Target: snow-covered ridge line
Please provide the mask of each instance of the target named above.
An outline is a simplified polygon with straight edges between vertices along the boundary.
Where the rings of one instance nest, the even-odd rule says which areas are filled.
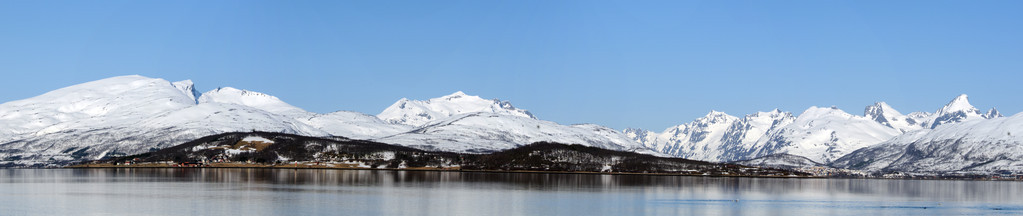
[[[848,113],[835,107],[810,107],[798,115],[778,110],[735,116],[715,111],[693,121],[668,128],[659,133],[640,129],[627,129],[623,132],[594,124],[564,125],[539,119],[527,110],[515,107],[510,102],[473,96],[461,92],[426,100],[401,99],[377,115],[343,111],[322,114],[310,112],[291,105],[274,96],[253,91],[225,87],[198,94],[193,82],[188,80],[175,82],[138,76],[121,76],[61,88],[32,98],[0,104],[0,164],[56,164],[92,158],[116,156],[150,151],[208,135],[242,131],[268,131],[320,137],[332,136],[379,141],[423,149],[462,152],[486,152],[507,149],[535,142],[556,142],[720,162],[735,161],[764,157],[764,164],[778,157],[765,156],[786,154],[825,164],[837,164],[857,158],[879,158],[874,161],[858,161],[866,169],[937,171],[947,169],[991,171],[995,166],[1017,167],[1017,146],[1023,146],[1021,117],[1004,118],[994,107],[985,113],[970,105],[967,95],[959,95],[937,111],[903,114],[882,101],[866,107],[862,116]],[[971,159],[962,161],[947,155],[970,155]],[[951,161],[971,165],[964,167],[946,165]],[[921,151],[936,157],[920,157]],[[911,161],[890,158],[915,158]]]
[[[924,112],[915,112],[904,115],[886,103],[878,102],[865,108],[862,116],[847,113],[835,107],[811,107],[798,115],[776,110],[746,115],[741,118],[714,111],[691,122],[671,127],[660,133],[639,129],[626,129],[622,132],[632,139],[665,154],[692,159],[723,162],[747,160],[777,154],[789,154],[824,163],[829,163],[856,150],[881,143],[915,131],[929,130],[945,125],[953,125],[963,122],[1003,117],[995,108],[983,114],[969,103],[967,95],[963,94],[956,97],[944,106],[932,113]]]
[[[176,82],[134,75],[103,79],[58,89],[36,97],[0,104],[0,166],[57,164],[92,158],[134,154],[161,148],[209,135],[230,132],[266,131],[318,137],[337,136],[355,139],[379,139],[391,136],[398,144],[427,149],[444,149],[454,151],[495,151],[540,141],[571,143],[615,149],[625,149],[652,153],[619,132],[602,126],[567,126],[540,120],[528,111],[514,107],[510,102],[495,99],[489,100],[459,92],[449,95],[424,101],[402,99],[380,114],[385,120],[373,115],[344,111],[323,114],[310,112],[291,105],[274,96],[254,91],[223,87],[199,94],[191,80]],[[470,120],[458,121],[467,115],[480,116]],[[446,126],[435,123],[449,122]]]
[[[431,122],[435,122],[445,118],[460,114],[480,112],[493,113],[537,119],[534,115],[526,110],[516,108],[509,102],[496,99],[489,100],[476,96],[471,96],[459,91],[452,94],[423,101],[404,98],[401,99],[377,115],[380,119],[391,123],[402,124],[413,126],[423,126]]]

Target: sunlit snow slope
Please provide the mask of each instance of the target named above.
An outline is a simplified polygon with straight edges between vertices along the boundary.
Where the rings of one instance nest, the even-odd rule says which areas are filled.
[[[914,141],[923,134],[932,133],[931,128],[939,129],[946,125],[957,125],[975,120],[994,119],[1002,116],[995,108],[984,114],[970,104],[966,95],[960,95],[933,113],[915,112],[904,115],[882,101],[865,108],[863,116],[852,115],[834,107],[811,107],[797,116],[782,111],[761,112],[740,118],[717,112],[713,112],[692,122],[672,127],[660,133],[637,129],[627,129],[623,132],[629,137],[656,151],[675,156],[692,159],[727,162],[757,159],[759,164],[770,164],[775,158],[780,165],[791,163],[782,157],[768,157],[774,155],[789,155],[808,159],[814,162],[805,164],[827,164],[860,149],[886,143],[904,143]],[[890,150],[861,153],[860,157],[890,157],[894,152]],[[1012,151],[1012,147],[985,149],[990,152]],[[943,130],[947,133],[967,129],[960,126]],[[880,169],[877,163],[865,167]],[[989,141],[970,141],[976,143]]]
[[[139,76],[121,76],[85,83],[56,90],[32,98],[0,104],[0,166],[39,166],[145,152],[177,144],[204,136],[228,132],[265,131],[311,136],[340,136],[355,139],[376,139],[419,148],[464,152],[501,150],[542,140],[653,153],[613,129],[594,125],[565,126],[537,119],[527,111],[513,107],[510,102],[484,99],[460,92],[424,101],[402,99],[377,116],[347,111],[340,111],[324,114],[309,112],[286,103],[276,97],[253,91],[224,87],[199,94],[191,81],[172,82]]]

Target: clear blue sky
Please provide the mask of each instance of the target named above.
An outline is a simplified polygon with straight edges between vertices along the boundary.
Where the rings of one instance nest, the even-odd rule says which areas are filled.
[[[0,102],[35,96],[61,87],[113,76],[135,74],[172,80],[193,79],[203,92],[223,85],[269,93],[292,104],[316,112],[347,110],[376,114],[400,98],[428,99],[460,90],[487,98],[502,98],[543,118],[561,123],[596,123],[616,128],[639,127],[658,131],[699,117],[714,109],[737,115],[778,108],[798,114],[810,106],[836,106],[856,115],[874,101],[886,101],[902,112],[934,111],[960,93],[969,94],[974,105],[984,110],[995,106],[1008,115],[1023,111],[1023,1],[469,1],[1,1],[0,6]]]

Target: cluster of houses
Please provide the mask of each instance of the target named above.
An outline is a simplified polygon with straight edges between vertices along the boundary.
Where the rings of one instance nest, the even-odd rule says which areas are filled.
[[[869,176],[869,173],[861,171],[835,168],[830,167],[818,166],[810,167],[795,168],[796,171],[808,173],[814,176],[823,177],[865,177]]]
[[[918,174],[899,172],[893,172],[880,175],[881,178],[898,179],[904,179],[908,178],[917,179],[959,179],[982,180],[1000,180],[1019,181],[1023,181],[1023,172],[1020,172],[1008,170],[999,170],[993,174],[971,173],[967,172],[957,173],[948,173],[936,175]]]
[[[1008,170],[1001,170],[996,172],[997,173],[993,175],[989,178],[996,180],[1023,180],[1023,172],[1016,172]]]

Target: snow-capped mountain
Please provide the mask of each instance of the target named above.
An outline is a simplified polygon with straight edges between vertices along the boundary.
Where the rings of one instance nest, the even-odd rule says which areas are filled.
[[[798,116],[794,122],[771,132],[757,142],[758,149],[752,157],[758,157],[781,153],[787,153],[793,155],[802,156],[819,163],[827,163],[857,149],[879,143],[901,134],[899,130],[882,125],[867,117],[852,115],[834,107],[825,108],[821,107],[811,107]]]
[[[863,116],[852,115],[836,108],[811,107],[797,117],[777,110],[749,115],[741,119],[718,112],[713,112],[690,123],[674,126],[661,133],[657,133],[639,129],[627,129],[623,132],[630,138],[652,149],[667,154],[691,159],[728,162],[759,158],[758,163],[766,163],[775,158],[784,158],[768,156],[785,154],[793,156],[804,157],[815,162],[805,164],[825,164],[856,150],[881,143],[900,136],[942,125],[978,119],[993,118],[1001,116],[995,108],[983,115],[970,104],[966,95],[960,95],[934,113],[916,112],[904,115],[884,102],[878,102],[865,108]]]
[[[981,111],[970,104],[968,100],[968,96],[966,94],[962,94],[951,101],[946,105],[934,113],[933,118],[924,123],[923,127],[932,129],[944,124],[953,123],[976,119],[984,119],[985,115]],[[993,112],[998,113],[995,109]]]
[[[414,125],[416,129],[408,132],[380,138],[372,140],[387,143],[406,144],[424,149],[460,152],[484,152],[508,149],[541,141],[571,144],[580,144],[615,150],[630,150],[646,153],[653,153],[641,144],[634,141],[620,132],[603,126],[588,124],[570,125],[561,125],[554,122],[540,120],[528,111],[516,108],[509,102],[495,99],[491,100],[483,99],[477,96],[470,96],[460,91],[453,94],[423,101],[402,99],[386,109],[378,116],[383,120],[402,125]]]
[[[725,153],[720,159],[720,161],[733,161],[745,158],[750,158],[750,155],[756,153],[760,147],[758,142],[773,131],[789,125],[797,119],[790,113],[781,111],[776,109],[769,112],[758,112],[754,114],[747,115],[743,120],[732,126],[726,134],[725,142],[739,147]]]
[[[722,112],[712,111],[710,113],[687,124],[678,125],[667,130],[655,137],[654,149],[666,154],[694,160],[705,160],[713,156],[719,156],[724,144],[723,140],[727,129],[734,123],[740,119]]]
[[[649,150],[641,144],[634,141],[618,131],[598,125],[584,124],[567,126],[548,121],[539,120],[530,112],[515,107],[509,102],[495,99],[491,100],[483,99],[477,96],[470,96],[460,91],[449,95],[422,101],[403,98],[376,116],[390,123],[412,126],[414,130],[371,140],[385,143],[406,144],[417,148],[458,152],[485,152],[508,149],[541,141],[586,145],[616,150],[628,150],[646,153],[659,154]]]
[[[374,140],[379,142],[388,143],[410,144],[410,146],[422,149],[461,152],[485,152],[508,149],[536,142],[544,141],[571,144],[580,144],[614,150],[630,150],[645,153],[652,153],[640,144],[633,141],[618,131],[605,127],[591,124],[573,125],[569,126],[522,116],[483,112],[476,112],[456,115],[441,121],[434,121],[427,125],[407,133],[403,133]]]
[[[902,132],[912,131],[922,129],[923,122],[918,122],[918,120],[928,118],[930,115],[926,113],[919,113],[915,114],[916,118],[904,115],[899,112],[884,102],[877,102],[873,105],[865,107],[864,116],[877,122],[885,126],[899,130]]]
[[[615,130],[593,125],[566,126],[536,119],[529,111],[516,108],[506,101],[488,100],[458,92],[454,94],[425,101],[402,100],[381,113],[388,121],[366,114],[344,111],[322,114],[310,112],[286,103],[274,96],[252,91],[223,87],[199,94],[190,80],[175,82],[139,76],[121,76],[85,83],[60,89],[32,98],[0,104],[0,166],[57,164],[116,155],[134,154],[166,147],[205,136],[229,132],[265,131],[318,137],[341,136],[356,139],[376,139],[403,143],[396,144],[454,151],[495,151],[539,141],[551,141],[643,152],[645,148]]]
[[[985,114],[982,117],[986,119],[998,118],[999,117],[1004,117],[997,109],[993,108],[992,108]]]
[[[730,161],[748,159],[755,150],[756,142],[774,128],[780,128],[792,122],[794,118],[790,113],[774,110],[770,112],[760,112],[740,118],[728,115],[722,112],[712,111],[705,116],[697,119],[690,123],[674,126],[661,133],[655,133],[637,129],[629,129],[625,131],[626,136],[635,140],[656,151],[670,155],[695,160],[720,161]]]
[[[414,100],[403,98],[381,112],[377,117],[385,121],[393,123],[415,126],[422,126],[432,121],[436,121],[460,114],[479,112],[495,113],[537,119],[534,115],[526,110],[515,108],[510,102],[497,100],[498,99],[491,100],[483,99],[477,96],[471,96],[459,91],[449,95],[424,101]]]
[[[52,91],[36,97],[0,104],[0,143],[31,136],[40,136],[65,130],[103,128],[137,122],[146,117],[164,114],[195,105],[194,95],[183,90],[189,89],[188,82],[171,83],[161,80],[146,79],[138,76],[114,77],[113,78],[76,85]]]
[[[1023,135],[1023,113],[1008,117],[973,120],[950,124],[942,124],[931,130],[926,129],[912,132],[896,137],[881,144],[858,150],[835,161],[832,165],[836,167],[872,171],[897,171],[923,173],[990,173],[1001,170],[1023,171]]]
[[[221,104],[234,104],[258,109],[280,115],[296,117],[305,116],[313,114],[302,109],[288,104],[274,96],[268,95],[263,93],[226,87],[222,87],[201,94],[196,101],[200,104],[220,103]]]
[[[193,102],[198,103],[197,99],[199,98],[201,94],[195,89],[194,84],[191,80],[185,80],[183,81],[173,82],[172,85],[179,90],[185,95],[189,97]]]
[[[254,130],[282,132],[313,136],[327,136],[331,134],[289,116],[306,112],[286,104],[271,96],[240,90],[224,88],[201,94],[197,94],[191,81],[172,82],[139,76],[122,76],[95,81],[60,89],[32,98],[0,104],[1,123],[0,158],[11,159],[0,163],[18,162],[25,165],[56,163],[115,155],[139,153],[176,144],[203,136],[225,132]]]
[[[305,111],[268,94],[226,87],[198,94],[192,81],[173,82],[139,76],[121,76],[61,88],[32,98],[0,104],[0,166],[55,164],[151,151],[209,135],[231,132],[266,131],[318,137],[335,136],[370,140],[425,149],[461,152],[488,152],[512,148],[536,142],[555,142],[722,162],[748,160],[760,164],[814,165],[831,163],[835,166],[874,171],[942,172],[989,172],[1006,169],[1023,171],[1023,163],[1018,161],[1023,151],[1023,113],[1005,118],[994,107],[985,113],[970,104],[966,95],[960,95],[933,113],[915,112],[904,115],[884,102],[879,102],[865,108],[863,116],[852,115],[834,107],[811,107],[797,116],[778,110],[756,113],[738,117],[715,111],[693,121],[668,128],[659,133],[638,129],[627,129],[622,132],[594,124],[564,125],[538,119],[528,111],[516,108],[506,101],[484,99],[461,92],[425,101],[402,99],[375,116],[355,112],[343,111],[323,114]]]
[[[836,167],[874,171],[896,171],[938,173],[951,172],[972,173],[1005,170],[1023,171],[1023,163],[1017,162],[1023,141],[1012,135],[1014,131],[1023,130],[1023,117],[1016,116],[1005,118],[994,108],[983,114],[969,103],[967,95],[963,94],[955,98],[933,114],[919,114],[917,119],[927,119],[919,125],[924,129],[908,132],[879,144],[858,150],[835,161],[832,165]]]
[[[623,132],[625,136],[641,144],[650,149],[656,149],[656,144],[655,140],[659,134],[654,132],[648,131],[644,129],[634,128],[626,128]]]

